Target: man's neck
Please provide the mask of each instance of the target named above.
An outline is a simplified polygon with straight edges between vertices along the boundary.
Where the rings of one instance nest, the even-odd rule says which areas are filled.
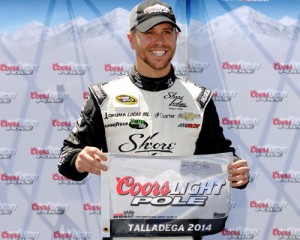
[[[174,83],[176,79],[176,76],[175,76],[173,67],[171,65],[170,71],[165,75],[161,77],[156,77],[154,78],[145,76],[137,72],[135,68],[133,67],[129,74],[129,76],[132,82],[138,87],[145,90],[152,91],[158,91],[167,89],[171,87]]]
[[[142,76],[150,78],[161,78],[166,76],[170,73],[171,69],[171,64],[170,64],[165,68],[160,70],[156,70],[147,65],[148,66],[143,67],[138,64],[135,65],[135,70]]]

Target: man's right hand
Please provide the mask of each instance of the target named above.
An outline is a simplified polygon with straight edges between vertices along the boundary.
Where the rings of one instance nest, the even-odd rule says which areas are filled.
[[[93,147],[85,147],[78,155],[76,159],[75,165],[78,172],[82,173],[86,172],[93,173],[99,175],[101,174],[101,171],[108,171],[107,166],[104,165],[100,162],[105,161],[107,161],[107,158],[103,152],[97,148]]]

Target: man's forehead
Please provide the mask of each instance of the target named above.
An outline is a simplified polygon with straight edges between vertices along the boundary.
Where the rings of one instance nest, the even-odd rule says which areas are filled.
[[[161,23],[160,23],[154,26],[147,31],[148,33],[148,31],[159,30],[174,30],[177,28],[172,24],[167,22],[163,22]]]

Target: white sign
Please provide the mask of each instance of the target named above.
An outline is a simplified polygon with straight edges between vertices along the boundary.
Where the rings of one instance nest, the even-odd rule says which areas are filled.
[[[171,157],[145,157],[116,154],[109,154],[107,164],[109,170],[102,173],[101,179],[102,225],[102,237],[120,237],[125,236],[129,237],[142,236],[198,236],[214,234],[222,230],[226,221],[230,207],[231,199],[231,188],[228,179],[227,166],[233,159],[232,153],[224,153],[224,154]]]

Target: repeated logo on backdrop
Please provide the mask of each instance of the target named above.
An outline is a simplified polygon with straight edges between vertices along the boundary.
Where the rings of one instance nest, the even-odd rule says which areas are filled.
[[[244,74],[253,74],[260,69],[260,64],[241,61],[235,62],[226,61],[222,63],[222,68],[225,72],[229,73]]]
[[[97,202],[97,195],[93,200],[85,199],[78,205],[69,205],[73,196],[69,192],[82,194],[82,189],[94,190],[90,176],[80,181],[73,181],[52,170],[45,169],[41,175],[40,168],[29,170],[18,169],[19,162],[25,166],[38,163],[39,168],[45,162],[55,165],[60,153],[62,141],[61,136],[66,136],[74,127],[79,113],[76,109],[75,102],[88,99],[90,94],[85,85],[91,80],[107,82],[110,78],[104,79],[91,77],[96,69],[112,79],[128,73],[132,67],[132,63],[107,59],[99,65],[66,58],[65,60],[53,59],[44,66],[30,61],[20,62],[11,57],[9,61],[0,61],[1,84],[0,95],[0,130],[2,141],[0,147],[0,158],[1,164],[0,183],[3,196],[9,196],[16,191],[24,197],[24,205],[19,203],[19,199],[7,200],[2,198],[0,202],[0,213],[1,221],[10,220],[12,216],[18,215],[20,210],[28,208],[33,214],[49,223],[53,215],[58,218],[57,225],[69,216],[70,212],[77,211],[88,219],[94,217],[98,218],[102,211],[101,202]],[[266,121],[266,112],[260,113],[259,118],[250,115],[259,106],[275,106],[280,108],[293,99],[293,89],[298,86],[299,80],[291,82],[290,78],[300,76],[300,61],[276,59],[266,65],[255,60],[241,59],[222,59],[216,63],[211,59],[199,59],[191,57],[188,64],[174,61],[173,64],[175,72],[178,76],[197,76],[198,85],[209,76],[214,76],[208,81],[216,82],[214,78],[220,78],[223,82],[214,89],[212,99],[222,107],[242,100],[249,101],[253,108],[243,116],[235,111],[220,117],[220,123],[224,130],[249,134],[268,125],[275,134],[290,134],[298,136],[300,128],[300,116],[297,111],[297,105],[291,113],[272,112]],[[246,192],[247,200],[244,207],[236,198],[231,204],[231,211],[237,211],[242,207],[254,214],[281,216],[295,210],[293,205],[287,202],[285,195],[283,200],[248,197],[253,189],[262,184],[263,174],[256,168],[250,172],[249,183],[250,193]],[[261,161],[267,164],[272,161],[289,158],[294,150],[287,142],[280,144],[273,139],[262,142],[255,141],[241,150],[253,163]],[[202,128],[199,123],[192,124],[188,121],[200,119],[196,112],[188,109],[182,96],[175,92],[169,92],[163,100],[168,101],[170,110],[187,109],[184,113],[179,115],[156,112],[154,117],[163,119],[182,118],[178,128]],[[270,169],[268,176],[276,187],[280,188],[297,186],[300,181],[300,172],[296,166],[283,169],[277,165]],[[261,240],[264,233],[250,224],[247,226],[227,226],[220,234],[221,239],[248,239]],[[0,239],[31,240],[44,239],[43,233],[34,228],[23,229],[24,224],[13,228],[0,226]],[[90,240],[95,238],[91,232],[70,227],[60,228],[52,223],[51,239],[64,240]],[[134,112],[128,122],[120,121],[104,127],[110,128],[129,127],[135,130],[149,128],[149,123],[142,118],[148,116],[150,112]],[[300,239],[300,229],[290,225],[284,226],[275,225],[266,230],[275,239]],[[159,133],[155,132],[142,138],[133,134],[131,141],[120,146],[120,152],[132,152],[140,150],[144,145],[155,141]],[[263,88],[257,82],[267,81],[267,73],[262,80],[260,74],[267,69],[271,74],[280,76],[280,85],[288,84],[289,88],[277,87],[277,83]],[[48,200],[26,199],[30,197],[34,198],[36,193],[40,191],[40,185],[47,194],[49,189],[57,187],[56,198],[60,195],[69,200],[55,201],[51,194]],[[242,80],[239,86],[232,86],[226,83],[229,78],[242,79],[252,84],[250,89],[246,89],[246,94],[242,95],[240,91],[244,86]],[[125,106],[137,104],[138,99],[129,95],[121,95],[116,101]],[[17,109],[22,98],[25,91],[28,109],[21,109],[21,113],[11,110],[8,114],[7,109]],[[37,108],[49,108],[53,111],[50,118],[43,117]],[[20,81],[20,85],[29,82],[32,89],[17,88],[18,84],[14,81]],[[120,118],[123,113],[115,116],[104,112],[103,118]],[[122,212],[115,218],[120,218],[135,213],[130,212]],[[171,153],[174,145],[171,140],[167,145]],[[66,87],[60,91],[56,86],[57,82]],[[47,135],[42,141],[38,137],[41,133]],[[84,84],[78,84],[77,78],[81,79]],[[252,0],[258,2],[266,2],[269,0]],[[0,32],[1,40],[6,36]],[[79,88],[79,95],[73,87]],[[45,77],[44,67],[49,76]],[[223,0],[227,2],[243,0]],[[45,178],[48,186],[43,186]],[[220,213],[214,213],[217,218]],[[47,80],[48,86],[43,85]],[[9,86],[13,81],[13,87]]]
[[[38,121],[29,119],[23,119],[20,118],[12,120],[10,119],[0,119],[0,129],[2,128],[6,130],[7,131],[33,131],[36,126],[38,125]]]
[[[4,173],[0,174],[0,181],[5,183],[7,185],[31,185],[35,183],[39,176],[35,174],[29,173],[18,172],[16,173]]]
[[[275,62],[273,66],[274,66],[274,70],[276,71],[280,74],[300,74],[300,62],[290,61],[292,62],[287,63]]]
[[[261,146],[255,146],[257,145],[250,146],[250,152],[255,155],[253,156],[260,157],[281,157],[285,154],[287,153],[288,149],[286,146],[280,146],[268,144],[269,145]]]
[[[58,74],[59,75],[85,75],[87,71],[90,71],[91,66],[84,64],[79,64],[74,62],[70,62],[68,63],[53,63],[52,66],[52,70]]]
[[[220,233],[227,239],[255,239],[259,237],[260,231],[257,229],[252,229],[239,227],[237,228],[224,228],[224,230]]]
[[[19,63],[11,64],[13,63],[7,64],[8,63],[4,63],[0,64],[0,72],[6,73],[4,74],[7,75],[33,75],[38,69],[38,65],[34,64],[23,63]]]

